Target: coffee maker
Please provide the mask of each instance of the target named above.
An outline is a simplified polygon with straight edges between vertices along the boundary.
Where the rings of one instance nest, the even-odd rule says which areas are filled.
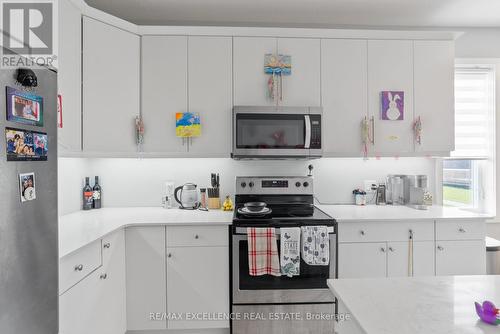
[[[405,201],[407,205],[416,209],[422,210],[426,210],[432,203],[432,197],[428,190],[428,179],[427,175],[405,175]]]

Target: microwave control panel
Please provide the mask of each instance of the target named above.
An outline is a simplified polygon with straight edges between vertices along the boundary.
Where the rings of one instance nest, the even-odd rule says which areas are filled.
[[[311,129],[311,135],[310,148],[313,149],[321,149],[321,115],[310,115]]]

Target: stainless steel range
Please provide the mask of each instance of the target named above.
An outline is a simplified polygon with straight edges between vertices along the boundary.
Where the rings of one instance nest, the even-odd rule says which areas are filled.
[[[333,333],[334,316],[336,310],[334,298],[327,287],[326,280],[337,276],[337,225],[335,220],[314,206],[313,185],[313,177],[237,177],[235,202],[236,208],[233,220],[231,253],[232,269],[231,280],[232,294],[231,298],[232,312],[238,316],[232,319],[231,329],[233,334],[274,333],[300,334],[309,333]],[[250,276],[249,268],[247,227],[275,227],[279,249],[280,227],[299,227],[304,225],[320,226],[328,226],[330,246],[330,258],[329,265],[323,266],[308,265],[300,258],[300,275],[291,277],[285,276]],[[246,214],[244,208],[245,203],[260,203],[267,204],[268,210]]]

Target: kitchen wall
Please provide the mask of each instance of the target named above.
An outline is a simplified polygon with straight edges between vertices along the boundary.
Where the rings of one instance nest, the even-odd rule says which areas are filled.
[[[363,186],[363,180],[384,180],[385,176],[392,173],[425,174],[429,176],[430,191],[434,194],[435,160],[430,158],[387,158],[364,160],[360,158],[342,159],[325,158],[311,161],[237,161],[230,159],[121,159],[103,158],[95,159],[73,158],[59,158],[59,211],[61,215],[80,210],[81,206],[81,191],[85,176],[90,176],[92,184],[94,175],[100,175],[103,191],[103,206],[108,207],[141,206],[160,206],[164,180],[174,180],[177,186],[187,182],[193,182],[202,187],[208,186],[211,171],[220,173],[222,193],[234,195],[235,177],[247,175],[305,175],[309,164],[314,165],[315,189],[317,200],[322,203],[341,204],[352,203],[351,191],[355,188]]]

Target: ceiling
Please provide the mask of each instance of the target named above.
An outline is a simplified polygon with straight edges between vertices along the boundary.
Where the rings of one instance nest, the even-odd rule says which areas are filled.
[[[142,25],[199,25],[222,26],[262,26],[307,27],[313,28],[322,27],[500,27],[500,0],[265,0],[97,0],[85,0],[89,5],[134,23]]]

